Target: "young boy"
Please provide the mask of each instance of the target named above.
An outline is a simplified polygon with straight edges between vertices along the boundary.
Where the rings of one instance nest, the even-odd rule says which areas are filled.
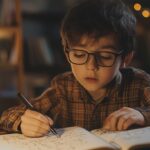
[[[68,72],[57,76],[52,80],[51,85],[41,96],[35,99],[31,100],[33,105],[38,111],[33,111],[28,109],[23,105],[11,108],[2,113],[0,122],[1,128],[10,131],[21,131],[25,136],[34,137],[38,137],[43,136],[49,132],[51,126],[57,127],[80,126],[90,130],[103,127],[104,129],[113,130],[125,130],[133,125],[144,126],[150,125],[150,77],[148,74],[141,70],[133,68],[126,68],[131,59],[133,54],[133,49],[135,33],[136,19],[126,5],[120,0],[86,0],[71,9],[64,19],[61,29],[61,35],[66,57],[71,66],[72,72]]]

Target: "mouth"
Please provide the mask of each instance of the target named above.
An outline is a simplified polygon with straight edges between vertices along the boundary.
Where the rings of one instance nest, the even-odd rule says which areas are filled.
[[[98,79],[93,77],[86,77],[85,79],[87,82],[94,83],[98,82]]]

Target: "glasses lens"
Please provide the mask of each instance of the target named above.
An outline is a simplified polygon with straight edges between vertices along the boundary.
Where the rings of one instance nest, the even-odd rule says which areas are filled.
[[[94,55],[94,56],[96,60],[97,65],[105,67],[111,67],[114,63],[118,54],[113,53],[109,52],[95,52],[97,53],[90,54]],[[81,65],[86,63],[88,59],[88,57],[90,53],[87,52],[82,50],[72,50],[74,49],[67,51],[70,62],[76,64]]]
[[[69,51],[69,58],[72,63],[79,64],[84,64],[86,62],[88,57],[88,53],[84,52],[86,51],[76,50],[73,50]]]
[[[115,54],[107,52],[99,52],[101,53],[97,53],[96,58],[97,64],[101,66],[105,66],[103,67],[107,66],[106,67],[112,66],[115,60],[116,56]]]

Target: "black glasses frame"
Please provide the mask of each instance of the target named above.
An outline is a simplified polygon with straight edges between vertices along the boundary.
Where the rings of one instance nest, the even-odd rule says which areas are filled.
[[[94,58],[96,63],[98,66],[107,67],[112,67],[113,66],[115,62],[117,57],[123,53],[123,51],[118,52],[120,53],[111,52],[107,52],[108,53],[113,54],[115,56],[114,63],[113,61],[112,65],[107,66],[98,64],[97,61],[98,61],[97,54],[97,53],[101,53],[99,52],[94,52],[90,53],[86,51],[82,50],[72,49],[66,48],[65,51],[68,57],[70,63],[78,65],[82,65],[87,63],[88,60],[90,55],[93,55]],[[75,63],[70,59],[70,55],[68,54],[72,51],[79,51],[83,52],[87,54],[87,58],[85,62],[81,63],[77,64],[79,63]],[[105,50],[100,52],[106,52]]]

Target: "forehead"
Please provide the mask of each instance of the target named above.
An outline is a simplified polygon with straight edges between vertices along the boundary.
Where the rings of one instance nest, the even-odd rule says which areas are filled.
[[[108,34],[110,35],[106,35],[96,39],[91,36],[84,35],[82,36],[77,44],[72,45],[73,48],[78,48],[76,49],[80,48],[92,50],[93,48],[93,50],[106,48],[106,47],[110,48],[108,47],[112,48],[111,47],[115,49],[118,49],[118,40],[116,35],[114,34]]]

